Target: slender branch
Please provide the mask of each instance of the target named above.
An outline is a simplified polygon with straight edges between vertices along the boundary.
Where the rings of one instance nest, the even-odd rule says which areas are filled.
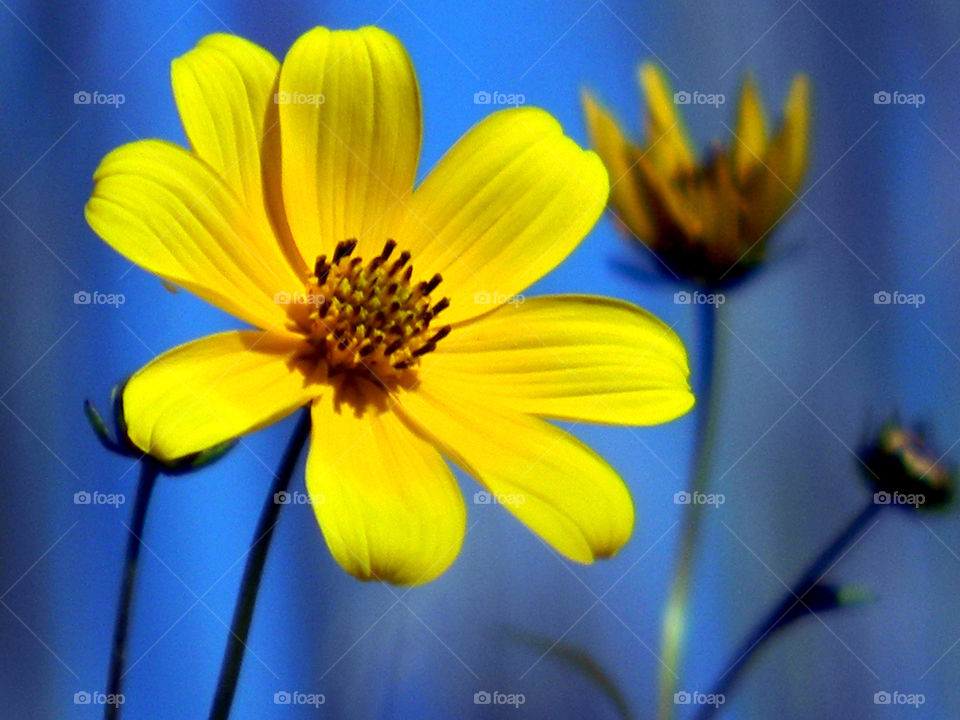
[[[309,435],[310,425],[310,410],[303,410],[285,452],[263,506],[243,575],[215,695],[209,716],[210,720],[226,720],[229,716],[237,686],[259,589],[269,549],[282,504],[275,501],[276,494],[287,491],[299,457]]]
[[[697,540],[699,535],[703,506],[695,501],[684,507],[678,560],[665,605],[661,631],[661,653],[662,667],[659,686],[659,719],[666,720],[672,716],[674,708],[673,696],[676,689],[687,623],[690,583]],[[721,305],[701,304],[697,306],[700,329],[700,379],[696,394],[699,404],[695,436],[695,458],[691,466],[690,493],[704,493],[708,485],[712,457],[715,411],[715,380],[717,373],[716,337]]]
[[[159,472],[159,466],[148,457],[143,457],[141,467],[140,476],[127,545],[118,606],[115,622],[107,687],[107,699],[104,712],[105,720],[114,720],[120,716],[122,685],[126,655],[129,622],[132,606],[143,534],[148,508]]]
[[[759,650],[776,631],[796,616],[795,612],[806,596],[842,554],[859,536],[869,521],[885,506],[871,501],[864,509],[847,524],[811,563],[798,581],[760,623],[734,653],[726,671],[720,677],[711,693],[727,695],[737,683],[742,671]],[[719,706],[703,705],[696,716],[698,720],[709,718],[718,711]]]

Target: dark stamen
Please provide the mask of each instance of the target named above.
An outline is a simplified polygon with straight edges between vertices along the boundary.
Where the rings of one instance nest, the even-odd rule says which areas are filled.
[[[357,240],[355,239],[342,241],[338,244],[333,256],[332,263],[337,264],[343,258],[350,255],[353,252],[357,245]]]
[[[448,325],[442,328],[437,332],[434,335],[429,342],[431,343],[435,343],[449,335],[452,326]]]
[[[397,260],[393,264],[388,274],[392,276],[402,268],[409,262],[411,255],[408,251],[403,251]]]
[[[442,280],[441,274],[437,273],[432,277],[430,281],[420,283],[420,290],[421,294],[428,294],[434,290],[439,285]]]
[[[450,302],[449,298],[445,297],[436,303],[430,311],[431,317],[434,317],[449,306]]]
[[[403,344],[403,340],[398,339],[393,342],[388,346],[384,352],[384,356],[388,357],[399,349]]]
[[[392,239],[388,239],[385,244],[382,252],[378,259],[382,262],[384,262],[389,259],[389,258],[396,246],[396,242]]]

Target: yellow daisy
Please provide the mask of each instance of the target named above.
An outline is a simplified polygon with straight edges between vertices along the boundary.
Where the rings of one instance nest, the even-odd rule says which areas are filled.
[[[808,165],[809,125],[809,80],[801,74],[795,78],[785,105],[782,122],[771,137],[762,100],[752,78],[748,76],[742,86],[736,127],[729,148],[714,144],[703,161],[698,160],[687,135],[682,118],[676,111],[677,100],[664,73],[652,63],[640,67],[639,76],[647,101],[646,137],[642,148],[625,138],[616,120],[586,91],[582,96],[591,142],[612,176],[611,206],[623,228],[651,248],[674,274],[708,283],[734,280],[763,260],[771,230],[792,206]]]
[[[517,295],[561,262],[595,224],[609,193],[606,171],[597,156],[576,146],[548,113],[527,107],[496,112],[468,131],[415,190],[421,135],[420,95],[412,64],[399,40],[370,26],[356,31],[311,30],[296,41],[281,65],[270,53],[236,36],[212,35],[172,64],[173,91],[192,151],[157,139],[130,143],[105,156],[85,213],[92,228],[118,252],[169,282],[184,287],[255,327],[206,337],[173,349],[142,368],[126,384],[122,407],[130,439],[161,460],[178,458],[257,429],[310,404],[313,425],[305,478],[325,540],[339,563],[354,576],[408,585],[438,576],[457,556],[465,530],[465,504],[444,456],[478,479],[489,492],[516,500],[506,507],[559,553],[584,564],[615,553],[631,535],[634,517],[630,494],[616,472],[589,448],[542,418],[634,425],[666,422],[691,408],[686,350],[672,331],[651,315],[625,302],[582,296],[523,298]]]

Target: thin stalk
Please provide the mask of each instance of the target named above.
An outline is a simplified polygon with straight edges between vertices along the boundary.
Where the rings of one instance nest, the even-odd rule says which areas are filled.
[[[726,671],[718,680],[710,694],[729,694],[739,679],[743,670],[769,637],[783,624],[785,620],[842,554],[860,535],[870,520],[885,506],[871,501],[866,507],[845,526],[811,563],[798,581],[760,623],[756,625],[753,631],[734,653]],[[703,705],[696,716],[698,720],[709,718],[718,710],[719,706]]]
[[[661,670],[659,688],[659,719],[667,720],[672,716],[674,708],[673,700],[677,685],[686,631],[691,578],[696,547],[702,519],[703,503],[692,502],[684,507],[678,560],[666,601],[661,630]],[[695,392],[699,405],[694,440],[695,458],[691,466],[691,478],[687,488],[692,493],[705,493],[708,486],[712,456],[715,414],[715,380],[718,362],[716,339],[721,305],[699,304],[697,308],[700,339],[699,348],[699,382]]]
[[[148,509],[159,472],[159,466],[148,458],[143,458],[138,486],[127,544],[117,612],[115,621],[107,686],[107,701],[104,708],[104,720],[114,720],[120,716],[121,702],[108,702],[112,699],[117,701],[122,692],[129,623],[133,601],[143,533]]]
[[[229,716],[237,686],[259,589],[274,530],[282,504],[275,502],[275,494],[287,491],[299,457],[309,435],[310,425],[310,415],[308,410],[303,410],[283,456],[280,467],[269,490],[260,515],[243,575],[215,695],[209,716],[209,720],[226,720]]]

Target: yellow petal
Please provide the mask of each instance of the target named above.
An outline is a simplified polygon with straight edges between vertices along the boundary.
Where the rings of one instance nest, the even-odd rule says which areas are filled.
[[[379,29],[368,27],[353,31],[332,31],[319,27],[298,38],[282,64],[279,90],[284,204],[291,229],[305,259],[310,266],[320,253],[328,253],[342,240],[357,238],[360,242],[357,255],[367,256],[380,251],[386,239],[383,228],[389,227],[400,206],[399,199],[413,189],[420,146],[421,124],[419,92],[414,70],[403,46],[395,37]]]
[[[736,135],[732,142],[733,148],[733,160],[738,180],[743,181],[765,155],[767,144],[767,121],[761,98],[752,75],[748,75],[744,81],[739,102]]]
[[[265,180],[272,185],[280,183],[279,118],[274,100],[280,65],[271,53],[240,37],[224,34],[214,34],[203,38],[195,48],[172,63],[171,76],[174,93],[183,125],[194,151],[222,177],[258,223],[274,227],[277,235],[283,240],[294,267],[303,272],[306,267],[288,236],[279,187],[264,187]]]
[[[400,411],[408,422],[433,441],[442,452],[475,477],[514,515],[561,554],[573,560],[584,563],[615,554],[630,537],[634,521],[633,505],[627,488],[613,469],[591,450],[570,435],[542,420],[524,415],[488,397],[479,401],[460,383],[447,381],[437,375],[422,372],[420,385],[400,398]]]
[[[610,180],[611,203],[619,221],[625,225],[629,231],[641,239],[649,238],[653,231],[653,224],[649,217],[641,186],[635,179],[637,150],[624,136],[615,118],[587,92],[582,91],[582,102],[591,144],[607,168]]]
[[[689,373],[684,345],[672,330],[650,314],[628,303],[599,297],[559,296],[531,298],[519,305],[507,305],[456,330],[453,336],[423,360],[422,374],[470,387],[481,396],[501,399],[513,409],[546,417],[623,425],[648,425],[669,421],[688,411],[694,402],[687,380]]]
[[[304,369],[297,362],[298,345],[286,339],[255,331],[234,331],[206,337],[177,347],[157,357],[131,377],[123,392],[123,411],[129,437],[138,448],[164,460],[174,460],[268,425],[307,403],[318,394],[320,386],[305,382]]]
[[[445,156],[415,192],[403,225],[396,235],[400,247],[411,250],[416,273],[426,279],[439,272],[444,280],[437,293],[451,296],[451,307],[443,313],[445,322],[452,323],[486,312],[527,287],[565,259],[594,225],[605,205],[609,183],[606,170],[596,154],[583,150],[563,134],[562,128],[548,113],[531,107],[495,112],[468,131]]]
[[[690,171],[694,167],[696,160],[686,133],[683,121],[676,109],[673,92],[669,82],[662,70],[654,63],[644,63],[639,70],[639,78],[645,94],[647,113],[647,151],[650,159],[660,171],[671,175],[678,171]]]
[[[274,301],[275,294],[300,289],[303,285],[286,260],[272,233],[254,220],[221,178],[207,165],[185,149],[162,141],[144,140],[119,147],[104,158],[94,175],[95,187],[85,211],[88,223],[106,242],[131,261],[173,283],[186,288],[215,305],[262,329],[282,329],[287,321],[285,306]]]
[[[380,580],[405,585],[425,583],[442,573],[456,558],[464,537],[466,513],[462,496],[448,465],[433,447],[410,431],[385,404],[367,403],[360,412],[331,393],[317,401],[312,408],[313,429],[305,480],[321,528],[330,551],[348,573],[365,580]]]

